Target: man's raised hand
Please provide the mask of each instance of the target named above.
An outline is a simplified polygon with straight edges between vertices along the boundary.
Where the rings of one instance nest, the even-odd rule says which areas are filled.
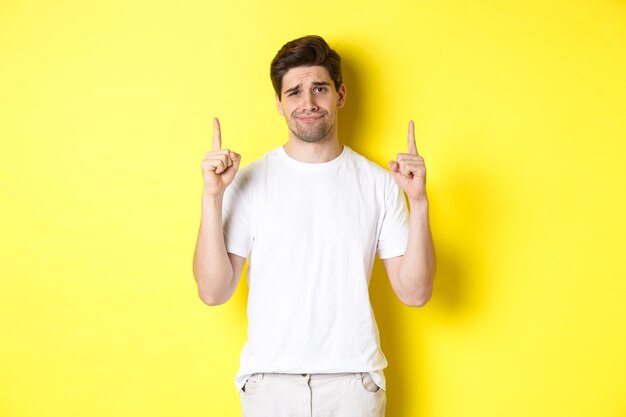
[[[408,128],[408,153],[398,153],[396,161],[390,161],[388,164],[395,181],[398,185],[407,195],[410,202],[427,201],[425,180],[426,178],[426,169],[424,159],[418,154],[415,142],[414,129],[414,123],[410,120]]]
[[[233,180],[240,164],[241,156],[231,150],[221,148],[221,131],[218,118],[213,118],[213,125],[214,132],[213,139],[212,151],[205,154],[204,158],[201,164],[204,180],[205,193],[215,196],[222,195],[227,187]]]

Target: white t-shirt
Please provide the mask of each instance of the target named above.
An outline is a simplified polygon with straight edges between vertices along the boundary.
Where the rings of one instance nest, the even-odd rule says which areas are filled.
[[[388,363],[381,350],[378,330],[369,298],[368,287],[376,253],[382,259],[404,255],[408,236],[408,212],[404,196],[388,171],[345,146],[342,153],[330,162],[313,164],[297,161],[288,156],[282,147],[277,148],[240,170],[225,193],[223,215],[225,241],[228,252],[248,258],[248,340],[242,351],[240,368],[234,382],[239,390],[252,373],[267,372],[303,374],[316,373],[370,372],[375,382],[384,389],[385,383],[383,371]]]

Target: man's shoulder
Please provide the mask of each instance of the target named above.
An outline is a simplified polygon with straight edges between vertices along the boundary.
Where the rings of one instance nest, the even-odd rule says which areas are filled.
[[[263,178],[263,171],[265,171],[269,163],[277,158],[278,148],[274,148],[258,158],[242,166],[237,173],[233,182],[234,188],[241,189],[246,189],[252,186],[258,185],[258,179]]]
[[[361,171],[367,172],[377,177],[384,178],[390,177],[389,171],[374,161],[346,146],[348,154],[349,159],[353,167]]]
[[[243,166],[240,170],[242,173],[261,170],[268,165],[267,164],[276,159],[278,155],[278,148],[275,148],[268,151],[260,157],[251,161]]]

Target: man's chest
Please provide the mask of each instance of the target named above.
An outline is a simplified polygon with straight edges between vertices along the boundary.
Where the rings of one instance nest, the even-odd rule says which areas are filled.
[[[277,249],[284,249],[288,250],[303,244],[312,245],[312,247],[329,246],[336,248],[358,245],[363,250],[369,251],[375,246],[384,211],[383,200],[371,184],[365,184],[353,178],[339,177],[306,179],[292,178],[274,182],[253,199],[253,239],[256,245],[260,243],[271,245]]]

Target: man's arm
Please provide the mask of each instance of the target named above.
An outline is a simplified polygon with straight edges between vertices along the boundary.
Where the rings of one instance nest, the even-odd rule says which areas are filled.
[[[206,154],[201,164],[204,180],[201,221],[193,261],[193,272],[198,288],[199,297],[208,305],[217,305],[225,303],[232,295],[236,288],[246,259],[233,254],[227,253],[224,240],[222,217],[222,203],[225,190],[232,181],[239,167],[241,156],[227,149],[221,149],[221,134],[219,121],[214,118],[214,135],[212,151]]]
[[[408,141],[408,153],[399,153],[396,161],[390,161],[389,166],[395,181],[398,185],[407,195],[410,207],[408,240],[404,255],[382,260],[395,293],[403,303],[412,306],[420,307],[425,305],[431,297],[436,266],[435,254],[429,222],[429,208],[425,185],[426,171],[424,160],[417,152],[414,135],[414,126],[412,120],[409,124]]]
[[[419,307],[424,306],[429,300],[432,294],[433,282],[436,266],[434,249],[429,224],[428,201],[410,204],[410,214],[409,235],[405,255],[382,260],[395,293],[402,302],[410,306]]]

